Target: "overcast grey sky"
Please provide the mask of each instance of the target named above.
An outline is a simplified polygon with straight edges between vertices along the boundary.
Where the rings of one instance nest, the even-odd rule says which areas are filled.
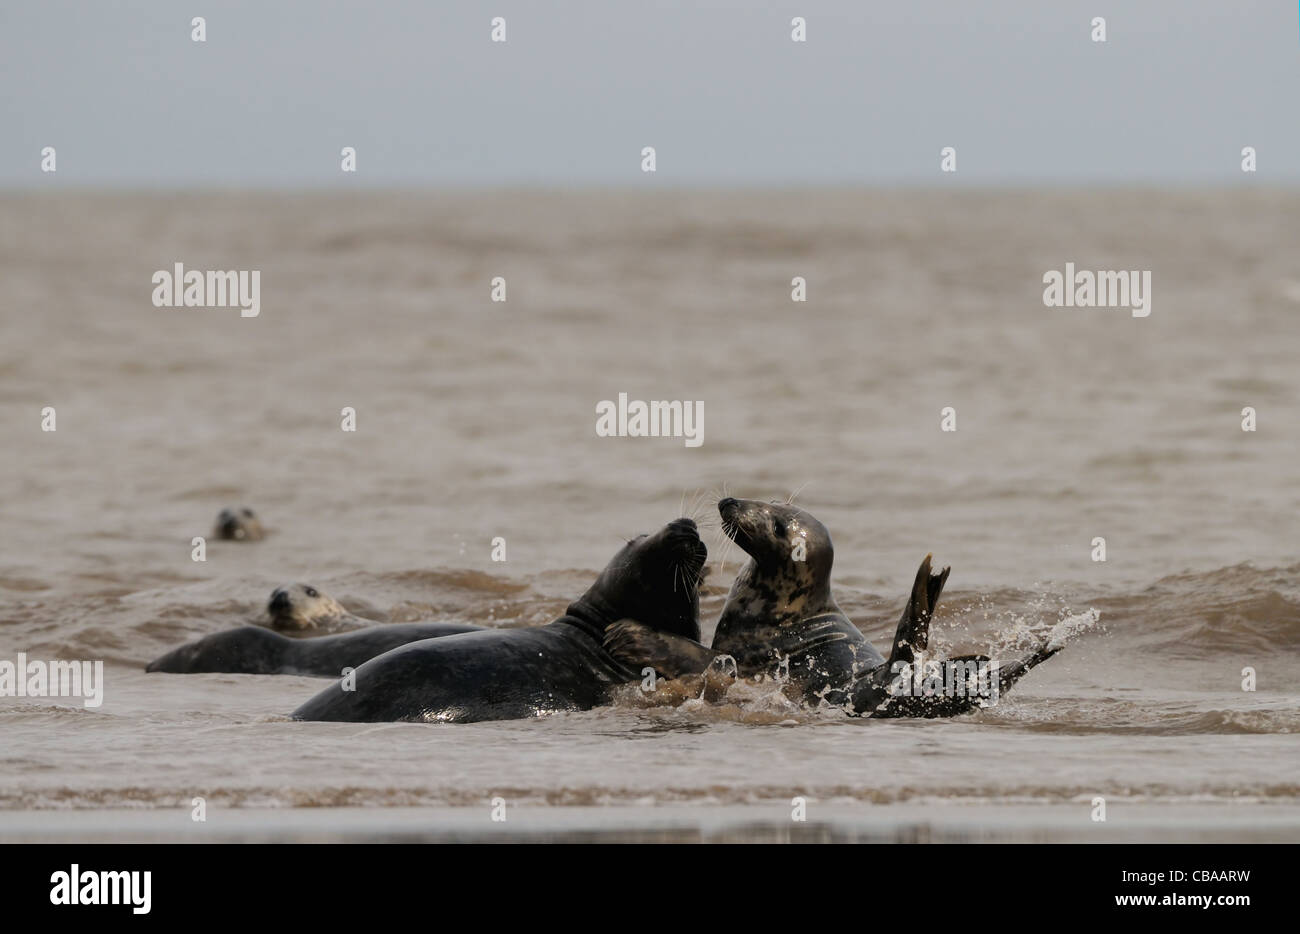
[[[644,0],[368,2],[3,0],[0,17],[0,186],[310,186],[922,184],[1042,183],[1295,184],[1300,181],[1300,26],[1297,0]],[[659,171],[650,179],[639,170],[641,147],[656,146]],[[1240,172],[1240,150],[1248,144],[1258,150],[1258,175]],[[940,149],[957,147],[957,176],[939,174]],[[357,175],[339,172],[342,146],[358,150]],[[40,150],[57,148],[57,175],[40,173]],[[490,42],[490,19],[507,18],[507,43]],[[1106,17],[1108,42],[1090,41],[1092,17]],[[789,39],[793,16],[807,18],[807,43]],[[207,43],[192,43],[190,19],[206,17]]]

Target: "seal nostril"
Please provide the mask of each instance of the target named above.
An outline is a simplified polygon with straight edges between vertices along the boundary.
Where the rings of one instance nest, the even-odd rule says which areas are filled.
[[[719,512],[730,509],[737,505],[738,501],[735,498],[727,497],[720,500],[718,504]]]
[[[684,517],[673,521],[670,525],[676,529],[690,531],[697,531],[697,526],[695,521],[689,518]]]

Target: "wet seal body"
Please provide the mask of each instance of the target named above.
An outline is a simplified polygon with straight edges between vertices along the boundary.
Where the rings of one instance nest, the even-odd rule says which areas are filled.
[[[186,644],[158,658],[145,667],[147,672],[282,674],[340,677],[343,668],[356,668],[369,659],[406,643],[478,631],[484,627],[454,623],[383,624],[350,614],[332,597],[307,584],[291,584],[274,590],[267,608],[275,631],[261,626],[248,626],[216,633]],[[280,632],[333,632],[351,626],[355,631],[310,638],[290,638]]]
[[[463,722],[533,717],[560,711],[589,709],[605,702],[611,687],[640,678],[639,671],[621,664],[601,646],[606,627],[622,618],[632,618],[651,631],[663,631],[690,641],[699,639],[697,587],[706,552],[693,521],[679,518],[652,535],[636,537],[620,550],[591,588],[551,624],[525,629],[484,631],[406,645],[370,660],[355,671],[350,690],[347,681],[331,686],[293,712],[295,719],[364,722],[396,721]]]
[[[726,498],[718,502],[724,530],[752,559],[736,577],[710,647],[644,628],[633,621],[621,621],[607,631],[606,648],[628,666],[650,666],[667,678],[702,672],[729,656],[739,676],[771,676],[790,683],[806,703],[831,705],[862,717],[947,717],[983,706],[976,697],[899,693],[899,674],[918,661],[916,652],[927,647],[929,623],[950,569],[931,574],[929,556],[922,564],[887,660],[877,651],[835,603],[830,587],[833,547],[826,526],[797,506]],[[1043,650],[1017,663],[1001,667],[996,685],[1003,691],[1056,650]],[[977,665],[991,661],[982,655],[948,660]]]
[[[246,626],[213,634],[182,646],[151,662],[146,668],[147,672],[276,674],[339,677],[345,668],[357,668],[369,659],[402,645],[428,639],[479,631],[481,627],[446,623],[413,623],[409,624],[384,624],[368,629],[334,635],[308,638],[291,638],[260,626]]]

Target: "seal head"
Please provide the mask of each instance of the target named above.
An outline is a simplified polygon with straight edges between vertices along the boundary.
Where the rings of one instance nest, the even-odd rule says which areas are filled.
[[[839,612],[831,595],[830,582],[834,551],[829,532],[821,522],[801,508],[788,504],[740,500],[728,497],[719,502],[718,507],[724,532],[752,558],[751,562],[741,571],[733,585],[719,628],[720,634],[749,623],[784,624],[823,612]]]
[[[332,597],[311,585],[300,583],[292,583],[273,590],[267,606],[272,628],[282,632],[297,632],[315,630],[332,627],[343,621],[356,619]]]
[[[213,535],[221,540],[246,541],[256,541],[264,538],[265,532],[260,522],[251,509],[244,507],[222,509],[217,518]]]
[[[594,612],[599,618],[602,639],[604,626],[623,618],[632,618],[655,630],[698,640],[700,636],[698,588],[707,552],[693,520],[681,517],[652,534],[642,534],[628,541],[607,565],[590,589],[570,607],[570,613],[584,619]]]

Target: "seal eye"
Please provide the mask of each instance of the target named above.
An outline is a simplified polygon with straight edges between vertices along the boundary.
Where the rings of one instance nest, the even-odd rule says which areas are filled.
[[[253,512],[247,508],[243,508],[242,512],[244,516],[251,518],[253,517]]]
[[[310,597],[314,598],[319,596],[318,591],[314,588],[309,586],[305,588],[305,593]]]
[[[783,520],[779,519],[775,519],[773,523],[773,528],[775,536],[779,538],[785,538],[787,534],[787,527]]]

